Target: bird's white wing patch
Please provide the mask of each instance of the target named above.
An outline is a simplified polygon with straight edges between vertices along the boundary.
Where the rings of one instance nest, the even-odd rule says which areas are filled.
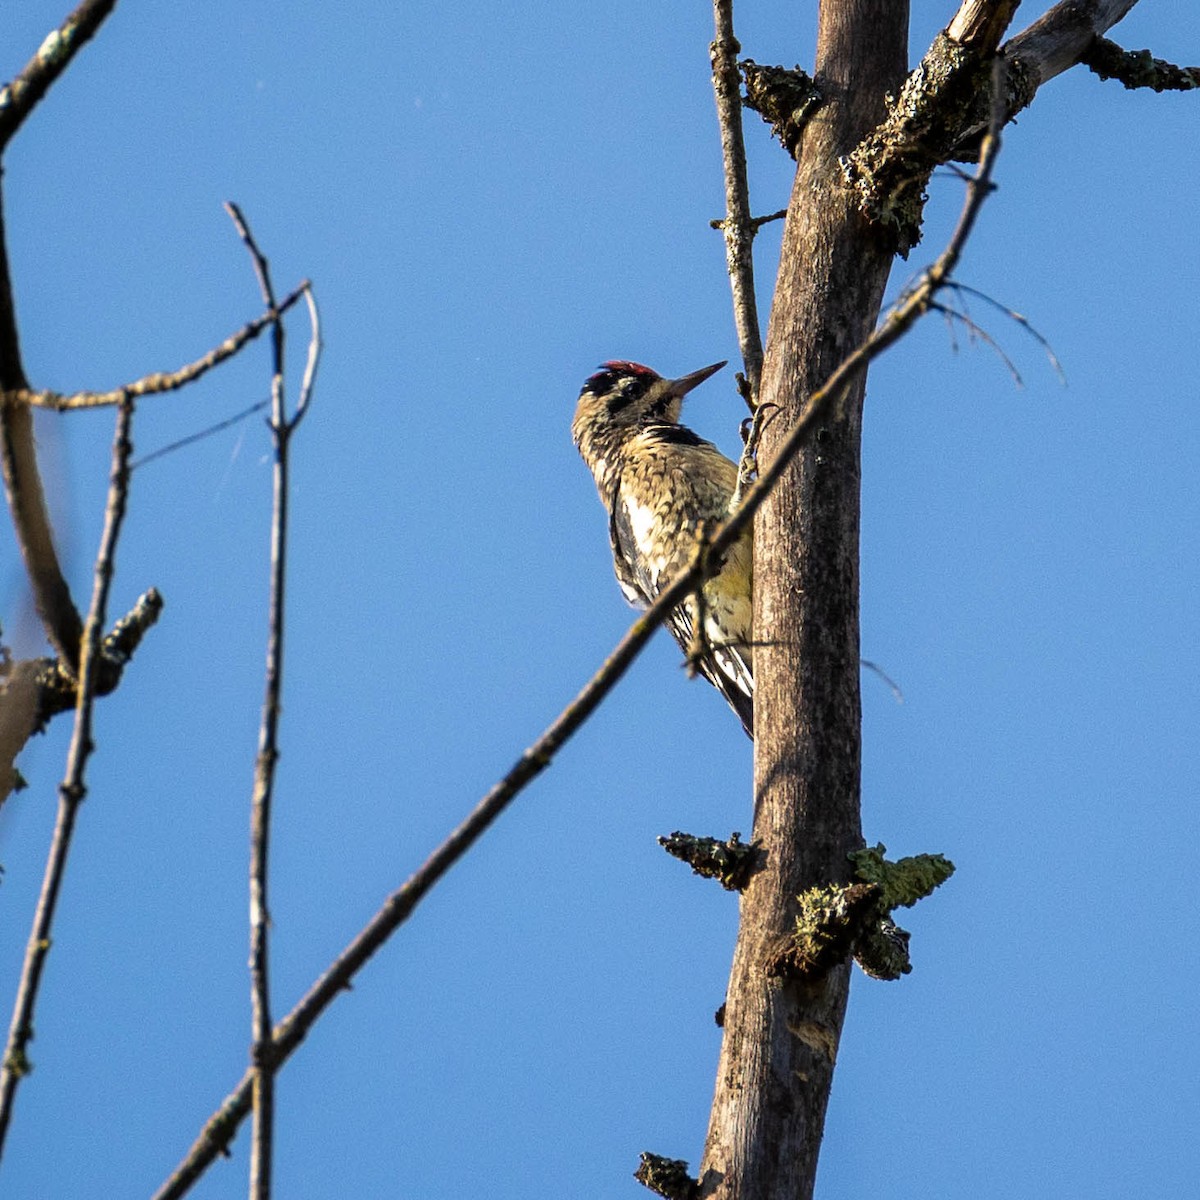
[[[636,608],[645,609],[648,605],[647,601],[638,588],[618,576],[618,585],[627,603]]]
[[[623,500],[631,531],[638,551],[648,560],[657,557],[653,533],[657,520],[654,510],[627,496]]]

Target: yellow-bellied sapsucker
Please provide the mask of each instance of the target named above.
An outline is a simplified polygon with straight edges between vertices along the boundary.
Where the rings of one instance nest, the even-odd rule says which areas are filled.
[[[737,484],[738,467],[714,446],[678,422],[683,396],[726,364],[718,363],[677,379],[665,379],[647,367],[627,361],[609,361],[583,384],[572,426],[573,439],[594,478],[609,518],[609,533],[617,580],[628,601],[643,608],[695,561],[701,543],[728,515]],[[693,595],[667,618],[667,626],[686,653],[698,655],[697,668],[722,693],[753,737],[752,612],[752,537],[749,530],[725,554],[717,573],[704,584],[701,602]],[[694,634],[698,612],[703,615],[703,636],[698,642]]]

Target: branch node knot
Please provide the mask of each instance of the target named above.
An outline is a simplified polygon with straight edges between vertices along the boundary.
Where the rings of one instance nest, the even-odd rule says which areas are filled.
[[[799,906],[794,932],[783,940],[767,968],[767,976],[773,978],[812,979],[821,976],[850,955],[865,926],[878,910],[881,890],[877,884],[859,882],[851,884],[831,884],[812,887],[796,898]]]
[[[728,841],[676,831],[669,835],[657,837],[657,841],[669,854],[690,865],[694,873],[702,877],[715,879],[728,891],[742,891],[754,873],[761,868],[763,856],[758,843],[742,843],[738,831],[733,832]]]
[[[793,159],[797,157],[805,124],[823,101],[822,93],[810,76],[798,66],[792,69],[776,66],[765,66],[746,58],[739,64],[745,84],[744,106],[758,112]]]
[[[979,158],[981,139],[1000,110],[1000,126],[1031,101],[1035,87],[1024,66],[986,48],[958,43],[943,32],[936,37],[919,65],[908,76],[897,99],[889,97],[887,117],[841,163],[844,179],[856,194],[860,211],[894,239],[896,251],[904,258],[919,241],[928,181],[936,168],[953,159],[968,161]]]
[[[767,970],[768,977],[804,979],[819,977],[851,955],[872,978],[895,979],[911,971],[908,953],[909,934],[891,919],[892,909],[911,906],[931,893],[953,873],[953,864],[941,854],[922,854],[891,862],[884,857],[886,847],[881,844],[849,854],[857,881],[816,886],[799,895],[795,931],[782,941]]]
[[[879,888],[878,909],[864,925],[854,948],[854,957],[866,974],[877,979],[893,980],[912,971],[908,950],[910,935],[891,919],[891,912],[898,907],[910,907],[930,894],[953,874],[954,864],[941,854],[924,854],[906,857],[893,862],[885,859],[886,847],[881,844],[852,852],[849,856],[857,878]]]
[[[698,1182],[688,1175],[688,1163],[684,1160],[671,1159],[648,1152],[641,1152],[640,1164],[634,1176],[640,1183],[666,1200],[694,1200],[698,1193]]]

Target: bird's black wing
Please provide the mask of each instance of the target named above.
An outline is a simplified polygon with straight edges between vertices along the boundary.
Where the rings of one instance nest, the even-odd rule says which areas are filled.
[[[697,663],[698,670],[722,695],[739,718],[747,735],[753,739],[753,677],[748,663],[736,646],[718,646],[710,643],[704,650]],[[686,655],[692,654],[694,624],[690,608],[685,604],[676,607],[666,620],[666,625]]]
[[[628,512],[621,500],[619,481],[611,488],[608,505],[610,544],[617,581],[627,601],[635,607],[646,608],[653,600],[656,590],[644,570],[638,570],[637,565],[642,562],[636,543]]]
[[[618,484],[609,495],[609,532],[615,572],[620,587],[628,602],[639,608],[647,608],[659,592],[659,580],[650,576],[644,557],[639,550],[627,507],[621,500]],[[738,716],[748,736],[753,737],[753,677],[748,663],[737,647],[708,645],[697,665],[701,673],[723,696]],[[664,623],[686,655],[692,652],[694,623],[689,605],[685,603],[674,608]]]

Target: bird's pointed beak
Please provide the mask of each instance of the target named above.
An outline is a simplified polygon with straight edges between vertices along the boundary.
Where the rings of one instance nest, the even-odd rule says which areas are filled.
[[[710,377],[727,364],[727,360],[706,367],[674,380],[671,383],[671,392],[678,397],[682,397]]]

